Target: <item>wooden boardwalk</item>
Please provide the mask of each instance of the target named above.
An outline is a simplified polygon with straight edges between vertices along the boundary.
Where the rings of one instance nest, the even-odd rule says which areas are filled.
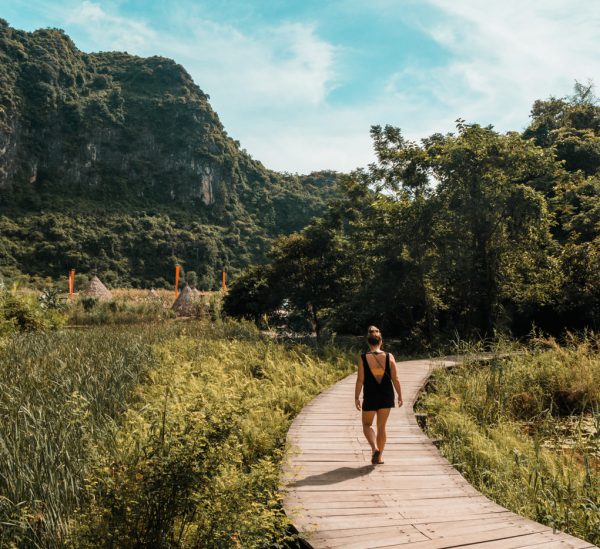
[[[286,486],[285,511],[313,548],[363,549],[368,548],[440,549],[453,547],[501,549],[518,548],[591,548],[596,546],[516,515],[494,503],[473,488],[447,461],[417,425],[412,408],[417,395],[435,365],[429,359],[398,363],[405,405],[401,409],[395,408],[390,415],[384,465],[372,466],[370,449],[363,435],[360,414],[354,407],[354,387],[356,374],[351,375],[321,394],[305,407],[293,423],[288,434],[291,447],[283,472],[283,482]],[[452,361],[437,361],[436,366],[453,365]]]

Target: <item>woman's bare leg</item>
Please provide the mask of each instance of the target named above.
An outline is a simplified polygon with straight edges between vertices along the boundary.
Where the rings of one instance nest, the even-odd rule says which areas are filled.
[[[377,451],[376,435],[372,427],[372,425],[376,412],[374,411],[362,411],[362,418],[363,432],[366,438],[370,445],[373,452]]]
[[[380,462],[382,457],[387,438],[386,435],[386,425],[391,409],[392,408],[383,408],[378,410],[377,411],[377,428],[376,443],[380,453]]]

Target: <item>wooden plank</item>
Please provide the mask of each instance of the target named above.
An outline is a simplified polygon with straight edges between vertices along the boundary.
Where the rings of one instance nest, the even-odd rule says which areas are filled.
[[[427,537],[414,527],[410,526],[379,527],[378,531],[365,534],[356,534],[351,537],[346,537],[340,538],[336,537],[332,538],[321,538],[323,543],[322,547],[341,547],[345,548],[352,547],[376,547],[383,543],[387,543],[392,538],[396,543],[400,543],[405,545],[421,541],[426,541]],[[311,539],[313,546],[315,542]]]
[[[366,535],[366,534],[380,531],[385,528],[389,528],[392,533],[397,526],[374,527],[365,522],[360,526],[355,524],[352,528],[329,530],[323,530],[322,535],[330,539],[350,538],[356,535]],[[514,516],[513,514],[507,511],[496,513],[472,514],[470,519],[465,519],[463,520],[489,519],[487,518],[499,520],[505,515]],[[460,519],[455,515],[450,517],[441,517],[438,522],[454,522]],[[419,522],[413,524],[418,527],[419,531],[423,531]]]
[[[401,527],[395,526],[387,526],[383,527],[374,527],[356,528],[336,531],[335,533],[328,531],[323,531],[311,536],[309,540],[313,546],[333,548],[343,548],[349,543],[360,541],[370,542],[372,536],[381,534],[386,535],[390,538],[395,538],[398,534],[402,534]]]
[[[568,541],[551,541],[545,534],[533,534],[510,540],[501,540],[473,545],[463,546],[464,548],[479,549],[591,549],[595,547],[584,542],[585,545]]]
[[[528,532],[515,527],[508,527],[456,536],[449,536],[442,539],[432,539],[412,542],[409,549],[444,549],[456,547],[461,547],[491,541],[504,540],[521,537],[528,534],[549,531],[547,528],[540,525],[540,532]],[[364,543],[349,543],[345,545],[345,549],[363,549],[366,547],[377,547],[391,549],[403,547],[407,549],[407,545],[399,541],[390,539],[386,541],[379,540],[376,544],[365,545]]]
[[[501,513],[508,518],[515,519],[516,515],[511,517],[501,507],[492,505],[483,507],[474,505],[453,510],[440,508],[428,508],[424,508],[418,511],[414,511],[404,506],[387,506],[374,503],[372,508],[367,511],[359,506],[353,505],[354,501],[339,501],[327,502],[331,507],[326,507],[323,502],[303,504],[299,502],[295,505],[289,500],[287,508],[296,510],[295,515],[300,518],[307,517],[317,520],[326,516],[343,515],[347,516],[354,515],[361,515],[393,513],[398,516],[413,524],[430,524],[434,520],[438,523],[461,520],[466,517],[483,516]],[[331,529],[343,529],[342,525],[334,525]],[[347,507],[340,508],[343,504]]]

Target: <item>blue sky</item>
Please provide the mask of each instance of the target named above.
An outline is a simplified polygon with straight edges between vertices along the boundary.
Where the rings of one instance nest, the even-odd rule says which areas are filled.
[[[305,173],[323,168],[347,171],[374,161],[368,129],[375,123],[399,126],[407,138],[418,139],[436,132],[452,131],[457,118],[494,126],[500,131],[520,130],[526,125],[533,100],[570,94],[575,80],[600,82],[600,3],[596,0],[318,0],[160,0],[1,0],[0,15],[14,27],[30,31],[43,27],[62,27],[83,52],[119,50],[142,56],[164,55],[182,64],[208,95],[229,134],[267,167],[283,171]]]

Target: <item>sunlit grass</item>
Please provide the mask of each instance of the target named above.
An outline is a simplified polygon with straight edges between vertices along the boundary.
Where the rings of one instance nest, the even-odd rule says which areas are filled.
[[[0,341],[0,546],[63,547],[133,546],[142,542],[154,547],[238,547],[264,547],[290,540],[278,490],[278,470],[288,427],[294,415],[318,392],[352,370],[354,358],[326,350],[319,353],[300,345],[283,345],[262,337],[252,325],[242,323],[166,322],[129,326],[101,327],[53,332],[13,334]]]
[[[442,440],[441,451],[465,476],[477,488],[502,505],[518,513],[597,544],[600,540],[600,362],[598,337],[590,336],[561,347],[553,341],[538,341],[535,347],[503,359],[495,359],[486,365],[476,362],[448,371],[439,371],[434,374],[427,393],[419,400],[419,410],[429,413],[428,429],[431,436]]]
[[[282,345],[261,337],[251,324],[225,323],[213,326],[197,336],[185,335],[156,347],[161,365],[151,373],[149,382],[138,387],[136,402],[126,413],[121,428],[114,434],[118,443],[99,460],[89,481],[91,505],[84,510],[77,536],[78,542],[93,547],[108,535],[118,546],[129,546],[136,542],[155,547],[263,547],[276,547],[290,539],[287,519],[282,510],[279,491],[279,464],[291,420],[312,397],[352,369],[353,363],[345,353],[324,352],[319,356],[307,347]]]

